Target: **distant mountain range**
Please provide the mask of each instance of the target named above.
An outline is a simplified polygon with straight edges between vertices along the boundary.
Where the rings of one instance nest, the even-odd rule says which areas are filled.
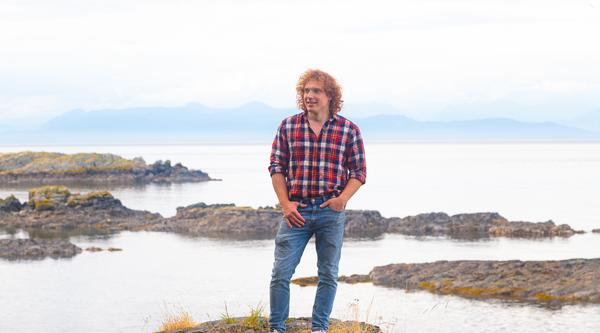
[[[283,118],[299,112],[295,109],[279,109],[257,102],[253,102],[234,109],[216,109],[197,104],[190,104],[180,107],[153,107],[88,111],[78,110],[70,111],[50,120],[36,130],[26,131],[3,130],[0,134],[0,142],[7,144],[53,144],[76,143],[152,143],[167,142],[171,143],[194,142],[269,142],[272,138],[276,128]],[[402,140],[437,141],[443,140],[464,141],[575,140],[600,140],[600,133],[548,122],[539,123],[523,122],[508,119],[496,118],[461,121],[418,121],[404,116],[387,114],[360,118],[350,118],[360,126],[364,137],[369,140]],[[352,106],[347,106],[351,114],[359,114],[359,110],[365,105],[352,110]]]
[[[582,129],[590,131],[600,132],[600,109],[572,118],[561,121],[560,123],[565,125]]]

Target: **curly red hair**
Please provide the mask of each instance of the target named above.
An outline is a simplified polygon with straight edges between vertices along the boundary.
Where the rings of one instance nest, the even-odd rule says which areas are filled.
[[[296,85],[296,100],[298,108],[306,112],[306,107],[304,103],[304,87],[308,81],[313,80],[323,82],[326,95],[331,98],[329,106],[329,111],[333,114],[341,111],[343,102],[342,97],[342,88],[331,75],[318,69],[307,69],[300,77]]]

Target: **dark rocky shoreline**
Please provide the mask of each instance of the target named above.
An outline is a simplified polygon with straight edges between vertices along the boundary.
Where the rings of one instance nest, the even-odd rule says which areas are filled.
[[[270,239],[274,237],[282,219],[280,210],[275,207],[261,207],[257,209],[226,204],[207,205],[200,203],[178,208],[175,216],[166,219],[157,213],[130,209],[126,207],[110,193],[105,191],[91,192],[85,194],[71,193],[66,186],[44,186],[29,190],[29,200],[22,204],[14,195],[0,200],[0,229],[23,229],[33,234],[41,232],[72,233],[103,233],[108,234],[123,231],[149,231],[172,232],[190,236],[211,237],[231,239]],[[442,236],[454,238],[479,239],[493,237],[516,237],[527,238],[550,237],[569,237],[579,232],[566,225],[556,225],[551,221],[541,223],[523,222],[511,222],[496,213],[484,213],[462,214],[451,216],[444,213],[431,213],[401,218],[396,217],[386,218],[376,211],[366,210],[346,210],[345,238],[366,238],[371,239],[380,237],[385,233],[397,233],[416,236]]]
[[[567,237],[584,232],[574,230],[566,224],[556,225],[553,221],[537,222],[509,221],[497,213],[483,213],[461,214],[450,216],[444,213],[427,213],[401,218],[393,217],[389,219],[389,226],[387,232],[418,236],[448,236],[454,238],[471,238],[504,237],[527,238],[554,237]]]
[[[438,294],[447,294],[470,298],[489,298],[539,303],[556,304],[581,303],[600,303],[600,258],[596,259],[574,259],[555,261],[522,261],[518,260],[502,261],[439,261],[430,263],[408,264],[393,264],[374,268],[369,275],[375,285],[413,290],[418,289],[425,290]]]
[[[600,258],[595,259],[580,259],[537,261],[522,261],[518,260],[500,261],[483,260],[479,261],[439,261],[427,263],[395,264],[374,267],[370,273],[363,275],[340,276],[338,282],[351,283],[360,283],[371,282],[375,285],[412,291],[423,290],[436,294],[457,296],[476,299],[496,299],[559,306],[566,304],[589,303],[600,303]],[[315,285],[319,282],[317,276],[293,279],[292,283],[302,286]]]
[[[0,229],[25,229],[34,239],[0,239],[0,258],[11,260],[20,259],[71,258],[83,250],[65,239],[38,239],[34,236],[48,233],[95,232],[108,234],[125,230],[171,232],[193,236],[233,238],[273,238],[281,221],[281,213],[277,207],[263,207],[256,209],[229,204],[209,205],[201,203],[178,208],[175,217],[165,218],[159,214],[129,209],[108,192],[71,193],[65,186],[46,186],[29,190],[29,201],[22,203],[12,195],[0,201]],[[559,261],[443,261],[419,264],[398,264],[376,267],[367,275],[356,275],[340,278],[340,282],[355,283],[372,281],[376,285],[414,290],[421,289],[440,294],[447,294],[476,298],[493,298],[553,304],[576,303],[600,303],[600,259],[574,259]],[[425,235],[455,237],[569,237],[578,232],[565,225],[557,226],[553,223],[509,222],[497,213],[460,214],[452,216],[442,213],[433,213],[401,218],[386,218],[376,211],[359,211],[347,210],[346,237],[377,237],[388,231],[410,235]],[[315,283],[315,277],[304,282]]]
[[[92,229],[108,232],[113,232],[125,230],[147,230],[158,224],[162,224],[164,220],[160,214],[130,209],[122,205],[120,201],[106,191],[90,192],[86,194],[72,193],[65,186],[46,186],[29,190],[29,200],[25,203],[20,203],[13,195],[0,201],[0,228],[21,229],[54,230],[60,231],[79,230],[85,231]]]

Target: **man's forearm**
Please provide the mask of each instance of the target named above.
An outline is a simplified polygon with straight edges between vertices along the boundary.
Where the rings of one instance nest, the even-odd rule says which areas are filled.
[[[341,194],[338,196],[341,198],[345,201],[347,202],[356,192],[362,185],[362,183],[358,180],[354,178],[350,178]]]
[[[284,203],[289,201],[288,189],[284,175],[280,173],[276,173],[272,175],[272,184],[281,206]]]

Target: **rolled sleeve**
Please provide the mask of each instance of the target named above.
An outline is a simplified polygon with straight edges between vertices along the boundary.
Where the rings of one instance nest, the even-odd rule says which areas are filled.
[[[280,173],[287,177],[288,166],[289,160],[289,153],[287,139],[285,131],[285,122],[286,121],[282,122],[277,131],[276,135],[272,144],[272,148],[270,158],[270,164],[268,168],[271,176],[277,173]]]
[[[362,138],[360,131],[357,127],[353,127],[351,139],[349,142],[349,146],[346,151],[348,152],[347,160],[348,174],[349,178],[355,178],[363,184],[367,183],[366,182],[366,159],[364,146]]]

